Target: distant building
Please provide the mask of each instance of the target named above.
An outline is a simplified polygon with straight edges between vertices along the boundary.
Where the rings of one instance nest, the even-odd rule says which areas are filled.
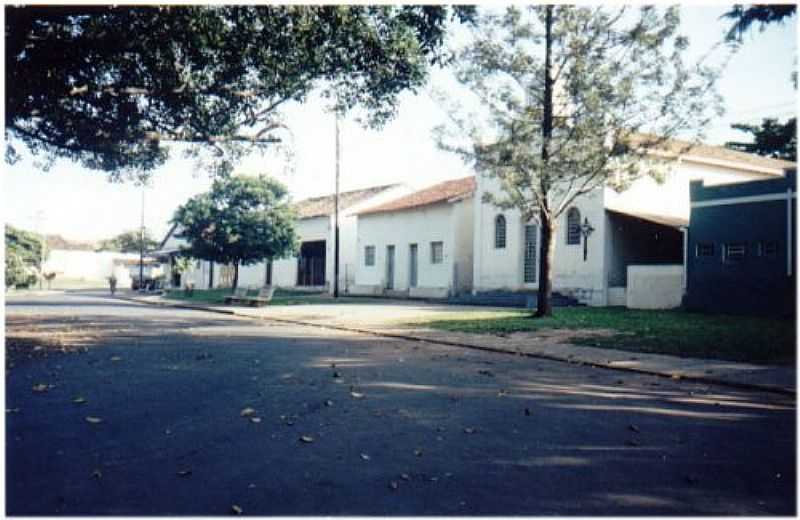
[[[783,316],[795,314],[796,288],[796,170],[790,170],[784,177],[729,185],[707,186],[701,181],[691,182],[691,215],[687,257],[687,290],[685,304],[688,309],[718,312]]]

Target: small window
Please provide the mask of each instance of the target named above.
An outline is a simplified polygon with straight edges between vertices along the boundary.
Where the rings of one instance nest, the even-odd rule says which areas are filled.
[[[776,241],[762,241],[758,243],[758,252],[759,256],[771,258],[777,256],[778,245]]]
[[[567,211],[567,224],[566,229],[567,233],[566,242],[567,245],[580,245],[581,229],[580,221],[581,217],[580,212],[577,208],[573,207]]]
[[[506,246],[506,218],[502,215],[498,215],[495,220],[495,249],[504,249]]]
[[[746,254],[746,244],[742,243],[729,243],[724,245],[724,256],[723,261],[726,263],[740,263],[745,258]]]
[[[431,264],[439,264],[443,263],[443,242],[439,241],[440,242],[431,242]]]
[[[714,252],[714,243],[701,242],[696,244],[696,257],[713,257],[715,253]]]
[[[365,262],[365,266],[375,266],[375,246],[365,246],[365,256],[364,254]]]

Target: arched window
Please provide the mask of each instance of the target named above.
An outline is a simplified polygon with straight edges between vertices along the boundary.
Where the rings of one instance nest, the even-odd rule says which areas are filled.
[[[581,228],[580,222],[581,218],[580,212],[577,208],[573,207],[567,211],[567,221],[566,232],[567,230],[566,241],[566,245],[576,245],[580,244]]]
[[[502,215],[498,215],[495,220],[495,249],[501,249],[506,247],[506,218]]]

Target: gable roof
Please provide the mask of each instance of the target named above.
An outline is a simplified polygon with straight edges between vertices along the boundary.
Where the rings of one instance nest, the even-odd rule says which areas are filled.
[[[692,143],[688,141],[677,139],[669,139],[656,147],[656,153],[665,155],[669,157],[679,157],[683,160],[691,162],[697,162],[727,166],[768,174],[781,174],[785,169],[795,167],[794,162],[771,158],[714,145]],[[652,137],[642,133],[637,139],[645,140]]]
[[[476,188],[475,176],[446,181],[373,207],[367,208],[356,214],[360,215],[406,210],[443,202],[454,202],[472,194]]]
[[[292,204],[296,214],[299,219],[304,219],[331,215],[334,211],[334,200],[335,194],[305,199]],[[363,189],[344,192],[340,192],[339,197],[339,210],[341,211],[390,189],[399,186],[399,184],[387,184]]]

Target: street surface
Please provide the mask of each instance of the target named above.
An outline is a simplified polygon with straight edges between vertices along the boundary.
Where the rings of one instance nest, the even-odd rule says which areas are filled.
[[[245,319],[198,311],[151,307],[111,299],[100,292],[41,297],[9,297],[6,302],[7,364],[6,387],[6,499],[8,515],[91,515],[224,515],[239,512],[255,515],[754,515],[795,513],[795,400],[788,397],[446,346]]]

